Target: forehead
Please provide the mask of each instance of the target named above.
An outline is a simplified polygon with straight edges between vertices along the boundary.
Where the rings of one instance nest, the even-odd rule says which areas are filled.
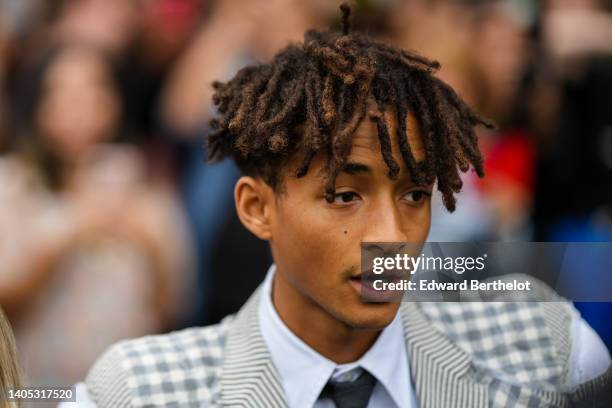
[[[52,85],[70,83],[74,84],[91,81],[92,79],[105,78],[109,75],[108,69],[102,57],[91,51],[80,49],[68,49],[61,52],[51,64],[45,76],[45,81],[47,85]]]
[[[386,178],[389,170],[383,158],[377,124],[370,118],[374,115],[380,117],[381,114],[373,102],[369,102],[367,112],[351,139],[351,150],[347,161],[366,165],[372,169],[374,174],[382,175]],[[389,133],[391,153],[394,160],[400,167],[400,176],[411,175],[403,159],[399,145],[397,113],[393,107],[387,107],[383,114],[385,123]],[[419,120],[412,112],[408,112],[405,122],[407,139],[412,154],[417,162],[425,161],[425,152]],[[313,181],[317,179],[323,180],[327,178],[326,158],[323,152],[318,152],[310,163],[306,179],[310,179],[309,175],[314,175]],[[295,178],[295,173],[304,160],[306,152],[302,151],[290,158],[284,167],[288,170],[289,179]]]
[[[369,118],[373,115],[380,116],[380,112],[369,104],[368,113],[357,129],[352,139],[352,146],[348,161],[357,161],[366,160],[372,165],[376,163],[386,167],[383,160],[381,150],[381,146],[378,129],[376,123]],[[412,112],[409,112],[404,122],[408,142],[411,151],[417,162],[425,160],[425,151],[422,138],[421,129],[418,119]],[[400,141],[398,133],[398,123],[397,114],[394,108],[388,107],[384,112],[384,121],[387,127],[389,133],[391,145],[391,150],[393,158],[404,172],[406,167],[400,149]]]

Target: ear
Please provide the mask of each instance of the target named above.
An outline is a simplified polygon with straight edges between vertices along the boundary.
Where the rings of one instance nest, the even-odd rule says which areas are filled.
[[[270,207],[273,201],[273,194],[270,187],[265,184],[261,179],[255,178],[248,176],[243,176],[237,182],[234,191],[235,204],[238,216],[243,225],[251,232],[259,238],[263,240],[269,240],[271,237],[270,214],[271,214]]]

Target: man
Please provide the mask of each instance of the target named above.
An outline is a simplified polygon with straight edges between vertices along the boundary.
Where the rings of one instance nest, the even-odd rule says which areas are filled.
[[[236,210],[245,228],[269,243],[274,261],[264,282],[237,314],[226,318],[218,325],[116,343],[99,359],[78,391],[100,407],[147,406],[313,407],[413,407],[558,406],[602,400],[612,376],[610,357],[599,339],[567,303],[402,303],[396,301],[368,303],[361,300],[360,242],[425,242],[430,226],[430,199],[435,182],[449,212],[455,209],[454,194],[462,188],[459,173],[472,167],[483,177],[482,160],[473,126],[488,123],[470,110],[452,89],[432,75],[438,63],[349,32],[347,6],[343,6],[343,32],[308,31],[303,43],[287,46],[270,63],[244,68],[228,83],[216,83],[214,100],[221,115],[210,123],[215,132],[207,138],[210,159],[232,156],[244,174],[235,185]],[[456,328],[460,324],[474,326],[468,335]],[[483,348],[495,333],[494,347]]]

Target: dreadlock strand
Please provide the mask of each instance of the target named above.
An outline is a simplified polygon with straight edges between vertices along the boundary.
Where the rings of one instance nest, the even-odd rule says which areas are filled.
[[[304,93],[306,116],[307,144],[310,149],[318,150],[322,141],[321,140],[322,123],[321,120],[321,112],[316,108],[319,101],[316,89],[320,89],[320,78],[318,73],[312,72],[307,75]]]
[[[288,89],[293,89],[291,95],[279,112],[278,112],[272,117],[264,122],[258,124],[256,128],[258,134],[263,134],[287,119],[291,115],[294,113],[295,108],[300,102],[303,96],[305,84],[304,80],[298,79],[288,84]]]
[[[343,3],[340,5],[340,9],[342,13],[342,31],[344,35],[348,35],[350,30],[350,22],[349,17],[351,13],[351,9],[349,5],[347,3]]]
[[[451,117],[456,120],[448,120],[443,122],[446,138],[455,153],[455,161],[462,172],[466,172],[469,168],[469,164],[468,157],[471,157],[473,153],[470,148],[467,142],[465,133],[457,125],[460,121],[461,112],[457,111],[444,96],[438,85],[430,88],[430,99],[432,106],[432,112],[445,112],[445,115]]]
[[[333,97],[334,93],[333,82],[333,77],[329,74],[325,77],[324,84],[324,88],[322,94],[322,102],[323,116],[326,126],[330,126],[332,124],[333,120],[336,115],[335,103]]]
[[[261,122],[266,114],[270,106],[274,101],[274,96],[284,84],[281,83],[281,78],[286,72],[285,68],[289,65],[289,61],[284,61],[275,71],[266,85],[265,91],[259,96],[256,107],[255,123]]]
[[[296,177],[299,178],[303,177],[306,175],[310,165],[313,159],[316,154],[316,150],[315,149],[311,149],[309,150],[308,150],[301,164],[296,172]]]
[[[401,154],[416,184],[421,185],[423,184],[423,176],[417,167],[416,162],[409,143],[406,123],[408,116],[408,99],[406,93],[405,84],[401,76],[395,75],[393,79],[396,87],[392,88],[394,96],[397,102],[396,105],[396,116],[397,120],[396,133]]]
[[[371,115],[371,120],[376,124],[378,133],[379,140],[381,147],[381,153],[384,161],[389,169],[388,176],[393,179],[396,179],[400,171],[400,167],[394,159],[392,153],[390,136],[384,120],[382,120],[379,116]],[[384,115],[384,112],[380,111],[381,115]]]
[[[247,127],[247,118],[254,109],[255,99],[259,89],[268,81],[269,76],[264,74],[245,87],[241,94],[241,101],[238,109],[235,115],[228,124],[230,131],[238,133]]]
[[[437,158],[435,150],[434,134],[434,122],[431,110],[426,98],[422,94],[416,83],[414,87],[408,87],[407,91],[407,99],[414,114],[420,118],[417,125],[420,125],[422,142],[425,150],[425,159],[423,163],[422,170],[424,174],[425,182],[430,183],[434,181],[435,177],[435,165]],[[408,78],[404,80],[408,83]]]

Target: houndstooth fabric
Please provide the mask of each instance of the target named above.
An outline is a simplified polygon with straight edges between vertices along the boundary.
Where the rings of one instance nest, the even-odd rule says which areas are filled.
[[[606,391],[612,389],[612,368],[603,376],[575,390],[567,390],[571,336],[569,326],[574,309],[565,302],[497,302],[493,303],[403,303],[400,309],[411,370],[419,407],[426,408],[473,407],[563,407],[582,402],[584,407],[605,406],[607,398],[612,398]],[[86,383],[89,393],[99,408],[142,407],[236,407],[265,408],[288,407],[279,379],[259,330],[257,308],[260,294],[258,289],[237,315],[228,317],[218,325],[202,328],[192,328],[164,335],[150,336],[120,342],[111,347],[96,363],[87,377]]]
[[[94,366],[86,379],[89,393],[99,407],[160,407],[192,407],[211,406],[219,396],[219,381],[225,336],[232,317],[217,325],[204,328],[192,328],[163,335],[147,336],[138,339],[122,341],[110,347]]]
[[[470,356],[479,382],[488,384],[489,399],[493,407],[525,406],[529,407],[552,406],[569,406],[569,399],[562,394],[570,391],[569,384],[569,373],[570,347],[559,347],[554,335],[562,331],[569,332],[573,311],[566,303],[520,302],[486,302],[452,303],[424,303],[420,306],[434,326],[448,337]],[[556,316],[549,316],[549,308],[555,308]]]

